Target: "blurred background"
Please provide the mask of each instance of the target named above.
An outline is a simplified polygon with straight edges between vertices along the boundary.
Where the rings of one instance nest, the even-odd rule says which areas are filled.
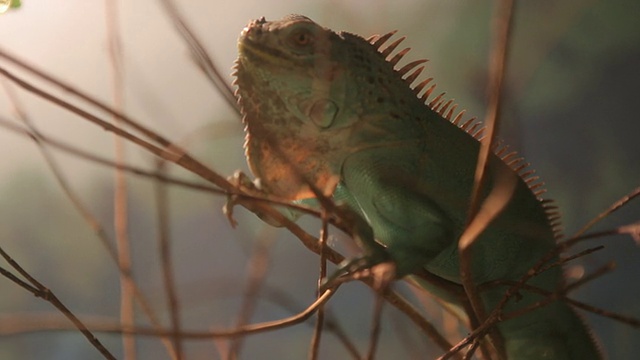
[[[636,0],[578,0],[569,2],[545,1],[518,1],[506,83],[507,92],[501,136],[527,158],[547,184],[548,197],[558,200],[566,234],[572,234],[594,216],[640,184],[640,117],[637,110],[640,76],[640,3]],[[174,1],[223,74],[229,73],[236,54],[236,39],[247,21],[262,16],[272,20],[290,13],[304,14],[326,27],[366,36],[398,29],[413,49],[408,58],[429,57],[426,74],[471,114],[484,115],[492,5],[490,1],[226,1]],[[263,272],[267,275],[250,322],[280,319],[303,309],[313,301],[319,260],[286,231],[270,228],[242,208],[237,210],[238,228],[233,231],[220,210],[226,198],[173,187],[169,194],[171,248],[183,328],[195,331],[234,326],[256,252],[269,254]],[[81,319],[98,323],[117,323],[120,312],[119,271],[93,232],[62,191],[32,140],[0,128],[0,246],[55,294]],[[224,176],[246,167],[242,149],[243,137],[240,119],[203,75],[158,1],[118,2],[124,84],[124,112],[175,142],[182,143],[192,154]],[[113,103],[113,71],[108,52],[105,1],[22,1],[22,7],[0,15],[0,48],[107,103]],[[77,331],[45,330],[64,322],[52,306],[4,278],[0,279],[0,359],[97,359],[101,356]],[[573,296],[592,305],[640,318],[640,249],[628,235],[595,240],[587,245],[604,244],[606,249],[571,264],[572,274],[591,270],[615,260],[617,270],[577,290]],[[153,181],[127,174],[130,236],[134,278],[165,326],[170,323],[159,258],[157,211]],[[20,124],[6,90],[14,93],[40,132],[95,154],[114,158],[114,135],[7,82],[0,75],[0,118]],[[54,157],[69,184],[113,238],[114,170],[53,150]],[[441,354],[401,313],[386,307],[378,359],[423,359]],[[373,293],[360,283],[343,286],[328,308],[362,353],[366,349],[373,308]],[[310,323],[245,338],[239,359],[305,359],[313,329]],[[600,316],[584,314],[610,359],[633,359],[640,351],[640,330]],[[224,358],[225,340],[185,341],[187,359]],[[639,221],[640,205],[632,203],[596,226],[598,231]],[[152,337],[136,338],[139,359],[169,359],[162,342]],[[346,351],[328,331],[319,350],[322,359],[348,358]],[[127,163],[153,170],[154,157],[130,144],[126,151]],[[121,336],[97,333],[99,338],[119,359],[123,357]],[[318,222],[306,218],[301,223],[315,236],[319,230]],[[169,174],[192,180],[198,177],[170,166]],[[34,79],[2,59],[0,65],[27,79]],[[331,244],[346,252],[345,239],[336,233]],[[148,325],[147,319],[136,307],[136,323]],[[69,94],[43,86],[63,98]],[[427,312],[440,322],[437,311]]]

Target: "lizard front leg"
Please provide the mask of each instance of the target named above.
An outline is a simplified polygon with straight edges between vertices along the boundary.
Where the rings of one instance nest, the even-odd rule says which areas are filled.
[[[342,265],[339,271],[343,273],[371,268],[379,264],[392,263],[395,277],[401,277],[416,271],[454,243],[451,223],[441,208],[413,181],[408,182],[407,179],[415,179],[415,174],[408,173],[404,168],[386,163],[379,167],[381,161],[371,161],[372,154],[359,154],[350,156],[345,163],[342,170],[343,180],[342,193],[335,196],[341,197],[352,210],[352,214],[359,215],[355,220],[366,223],[354,226],[356,239],[362,245],[364,252],[363,256]]]
[[[226,216],[232,227],[236,228],[237,222],[233,216],[233,210],[236,205],[242,205],[262,219],[262,220],[275,227],[280,227],[283,225],[275,219],[260,211],[260,209],[252,205],[255,203],[253,199],[246,199],[238,194],[230,194],[227,196],[227,200],[223,208],[223,212]],[[236,171],[233,175],[228,178],[228,181],[234,185],[240,193],[259,198],[268,198],[269,194],[262,190],[259,183],[259,180],[251,181],[249,177],[244,173],[240,171]]]
[[[347,275],[352,279],[368,277],[373,278],[375,288],[381,289],[387,286],[395,277],[395,265],[391,260],[389,254],[384,245],[375,240],[373,229],[360,211],[353,207],[351,203],[354,199],[347,199],[350,195],[346,192],[344,187],[339,187],[334,195],[334,199],[337,200],[337,209],[339,213],[339,219],[344,225],[343,227],[349,232],[357,244],[362,248],[364,252],[362,256],[346,260],[338,265],[338,270],[333,273],[330,277],[326,279],[320,290],[322,291],[334,285],[342,276]]]

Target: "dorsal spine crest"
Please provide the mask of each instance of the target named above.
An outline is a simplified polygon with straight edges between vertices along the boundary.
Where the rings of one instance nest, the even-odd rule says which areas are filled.
[[[433,78],[427,78],[413,85],[426,67],[419,65],[426,63],[428,59],[421,59],[412,61],[399,68],[395,68],[410,50],[409,46],[392,56],[392,54],[407,37],[402,36],[388,45],[384,46],[398,31],[394,30],[383,35],[373,35],[366,40],[379,52],[384,59],[392,65],[396,73],[413,91],[417,98],[432,110],[480,142],[484,136],[485,129],[481,122],[475,117],[462,121],[467,110],[462,110],[456,114],[458,104],[455,104],[453,99],[445,99],[445,91],[430,99],[436,87],[435,83],[431,84]],[[509,150],[509,146],[499,142],[493,146],[493,153],[522,178],[534,195],[541,201],[549,222],[553,229],[555,235],[558,239],[562,237],[560,225],[560,214],[550,200],[541,199],[540,196],[545,193],[544,182],[540,181],[540,177],[535,175],[535,171],[529,168],[530,164],[524,161],[524,157],[517,157],[517,152]],[[427,89],[421,94],[425,88]]]

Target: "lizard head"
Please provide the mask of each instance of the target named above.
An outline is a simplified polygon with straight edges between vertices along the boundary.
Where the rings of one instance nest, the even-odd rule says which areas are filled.
[[[263,187],[273,194],[293,199],[312,196],[310,185],[326,193],[330,193],[337,183],[337,175],[340,166],[337,152],[340,137],[346,134],[344,129],[350,117],[346,116],[344,103],[346,90],[345,69],[340,59],[341,46],[337,34],[302,16],[292,15],[278,21],[267,21],[263,18],[251,22],[243,29],[238,42],[239,53],[235,68],[237,90],[247,134],[245,148],[251,170],[261,181]]]
[[[311,186],[329,195],[338,182],[342,165],[346,157],[355,152],[406,138],[414,138],[420,131],[406,104],[412,101],[422,107],[412,90],[394,69],[394,65],[409,49],[404,50],[390,62],[385,59],[389,54],[379,50],[380,45],[394,33],[387,34],[378,41],[370,42],[356,35],[345,32],[334,32],[301,15],[292,15],[276,21],[267,21],[263,18],[251,21],[243,30],[238,41],[239,53],[235,68],[237,90],[247,134],[245,147],[250,169],[269,193],[292,199],[296,199],[312,196]],[[387,49],[389,53],[400,42],[396,42]]]
[[[319,128],[333,127],[344,98],[344,70],[341,62],[332,60],[340,58],[340,48],[337,34],[320,26],[304,16],[291,15],[281,20],[268,22],[263,18],[253,21],[243,29],[238,42],[239,54],[237,62],[237,82],[240,94],[245,93],[276,96],[282,101],[286,111],[302,122],[311,122]],[[276,119],[278,114],[270,113]],[[272,110],[284,110],[280,108]]]

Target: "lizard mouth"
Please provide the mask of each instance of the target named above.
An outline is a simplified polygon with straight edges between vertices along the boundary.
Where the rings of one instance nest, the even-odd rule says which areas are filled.
[[[251,21],[242,31],[238,40],[239,58],[262,65],[273,65],[274,67],[287,69],[299,66],[308,66],[316,51],[315,43],[318,31],[317,26],[311,26],[307,18],[299,19],[295,16],[296,23],[284,25],[267,21],[263,18]]]
[[[238,48],[241,61],[247,60],[251,63],[258,63],[265,64],[263,63],[275,64],[284,60],[285,58],[283,53],[275,49],[265,46],[258,42],[250,40],[250,39],[246,37],[244,38],[240,38],[238,42]]]
[[[270,33],[268,29],[264,29],[264,18],[253,21],[243,29],[238,40],[238,49],[241,61],[246,60],[250,62],[260,63],[262,66],[265,63],[283,65],[283,62],[289,62],[289,58],[287,54],[269,45],[274,39],[272,38],[274,34]]]

